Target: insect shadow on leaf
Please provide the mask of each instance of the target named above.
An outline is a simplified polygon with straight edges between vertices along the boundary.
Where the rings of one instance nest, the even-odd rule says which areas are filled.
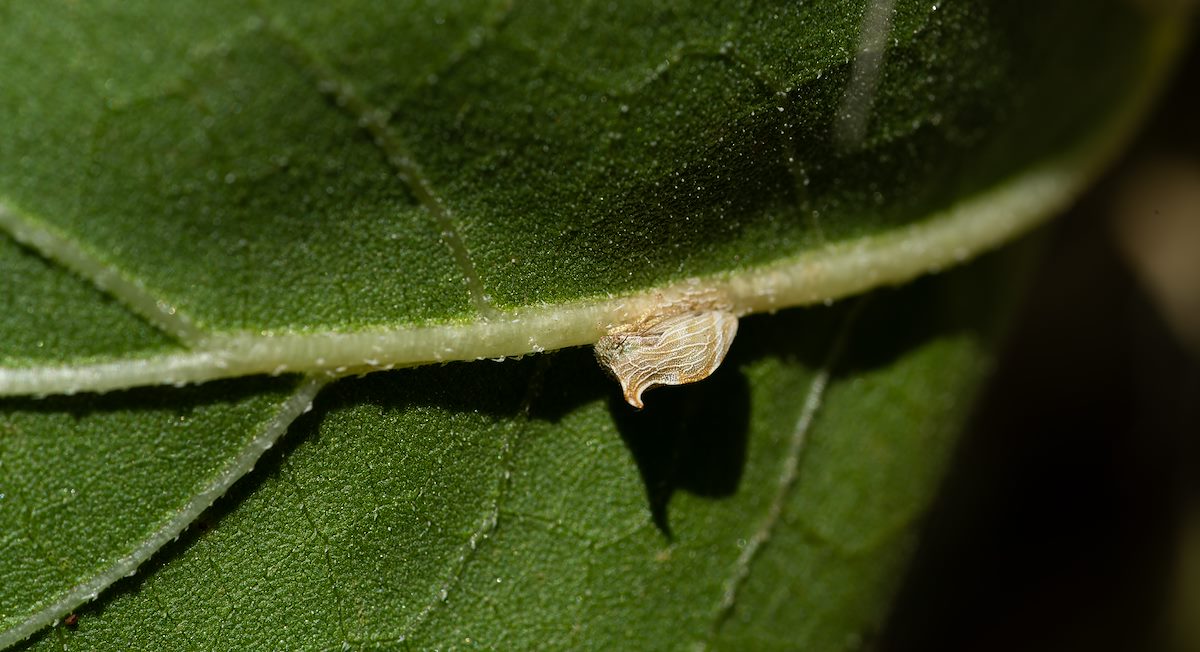
[[[672,495],[680,489],[701,497],[721,498],[733,495],[738,489],[746,460],[750,407],[750,386],[740,371],[733,351],[729,360],[709,378],[693,384],[657,388],[647,393],[645,409],[636,410],[626,403],[619,386],[602,371],[588,347],[558,351],[544,381],[546,400],[534,403],[532,418],[557,421],[570,411],[593,400],[606,398],[610,413],[621,437],[639,471],[646,493],[652,521],[665,536],[671,537],[667,509]]]
[[[671,537],[667,508],[673,494],[680,489],[705,498],[722,498],[734,494],[739,486],[746,459],[750,408],[750,396],[748,382],[735,366],[727,366],[702,382],[656,391],[641,411],[631,410],[619,392],[612,393],[609,398],[611,412],[623,440],[632,455],[644,482],[653,522],[666,537]]]

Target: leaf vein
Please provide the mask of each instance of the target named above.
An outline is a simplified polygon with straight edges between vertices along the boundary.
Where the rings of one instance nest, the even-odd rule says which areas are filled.
[[[760,267],[680,281],[616,297],[591,297],[556,306],[532,305],[503,313],[503,319],[403,327],[366,332],[234,332],[212,335],[191,351],[93,363],[0,369],[0,395],[40,394],[111,390],[146,385],[195,382],[260,373],[327,372],[338,375],[445,361],[511,356],[593,343],[613,325],[631,323],[665,303],[701,289],[722,297],[738,316],[838,299],[887,284],[896,284],[960,263],[1021,233],[1068,204],[1129,137],[1134,124],[1161,81],[1161,73],[1143,78],[1142,84],[1095,135],[1078,146],[920,222],[880,234],[837,242]],[[1162,41],[1173,43],[1178,31],[1165,29]],[[1161,60],[1170,54],[1170,47],[1152,53]],[[0,210],[0,217],[12,218],[12,210]]]
[[[814,376],[789,440],[775,488],[765,516],[759,526],[742,549],[725,584],[707,640],[696,646],[701,650],[710,647],[724,624],[733,613],[739,591],[748,578],[752,565],[770,541],[776,526],[782,518],[786,502],[797,480],[800,464],[816,414],[822,405],[825,393],[833,370],[841,355],[857,315],[866,299],[857,303],[846,318],[833,341],[825,360]]]
[[[0,649],[22,640],[65,615],[80,605],[95,599],[100,592],[134,571],[164,545],[176,537],[198,517],[235,482],[251,470],[261,455],[272,446],[294,420],[308,410],[314,397],[327,382],[325,378],[311,377],[299,382],[295,391],[280,404],[278,411],[232,460],[229,464],[176,511],[173,516],[126,554],[118,558],[108,568],[77,584],[69,587],[38,610],[14,626],[0,632]]]
[[[353,84],[344,78],[317,53],[305,46],[301,40],[286,32],[276,20],[268,30],[287,46],[301,70],[314,78],[317,90],[332,100],[332,104],[355,120],[382,152],[387,162],[417,200],[434,218],[440,230],[439,236],[448,248],[465,282],[471,303],[483,318],[490,319],[498,317],[498,311],[493,304],[462,236],[454,215],[405,144],[388,125],[392,118],[389,111],[372,105],[356,91]]]
[[[343,591],[337,582],[331,555],[333,545],[328,534],[320,526],[312,514],[305,500],[299,484],[291,471],[281,474],[291,486],[296,497],[300,513],[305,519],[322,545],[322,557],[324,561],[326,578],[336,604],[336,622],[343,642],[348,641],[348,632],[345,614],[346,598]]]
[[[489,509],[476,529],[460,549],[458,557],[454,561],[444,583],[425,607],[405,625],[401,633],[394,637],[382,639],[371,639],[372,644],[395,644],[405,641],[432,616],[435,611],[447,603],[450,592],[460,585],[466,568],[475,557],[481,545],[490,540],[490,536],[498,527],[503,512],[501,504],[507,495],[507,488],[511,484],[514,455],[517,441],[527,428],[533,404],[541,394],[546,369],[552,358],[542,357],[532,372],[526,392],[517,411],[523,420],[511,426],[501,446],[496,484]],[[336,648],[328,648],[324,650],[332,651]]]
[[[55,227],[24,212],[0,199],[0,230],[6,231],[13,240],[88,281],[150,324],[185,344],[200,343],[207,335],[188,316],[166,300],[158,297],[139,279],[129,277],[125,272],[95,253],[84,243]]]

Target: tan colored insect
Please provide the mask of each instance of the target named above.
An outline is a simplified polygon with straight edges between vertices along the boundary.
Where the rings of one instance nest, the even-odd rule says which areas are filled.
[[[604,336],[596,343],[594,349],[597,361],[621,384],[625,400],[635,408],[643,408],[642,393],[653,386],[686,384],[707,378],[721,364],[737,332],[738,318],[727,310],[705,309],[648,318],[633,326],[628,326]]]

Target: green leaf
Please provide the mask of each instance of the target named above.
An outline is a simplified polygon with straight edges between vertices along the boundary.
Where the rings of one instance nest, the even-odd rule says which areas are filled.
[[[59,627],[38,637],[30,649],[185,648],[217,646],[230,649],[452,648],[519,649],[661,649],[694,646],[739,649],[836,649],[868,634],[879,622],[914,539],[913,523],[930,497],[974,383],[987,365],[986,347],[1011,299],[1012,255],[857,302],[748,320],[725,365],[710,381],[651,394],[644,412],[632,412],[586,351],[574,350],[503,363],[473,363],[399,371],[340,382],[321,395],[312,414],[298,421],[286,441],[178,542],[99,602],[80,611],[76,628]]]
[[[0,642],[10,643],[44,627],[132,571],[188,525],[250,468],[310,403],[321,383],[290,378],[254,379],[217,382],[197,388],[144,389],[105,395],[4,400],[0,406],[0,576]],[[12,283],[0,297],[0,319],[6,332],[4,356],[49,357],[64,348],[94,355],[140,347],[171,348],[162,336],[89,286],[7,241],[0,241],[0,260]]]
[[[1114,153],[1134,127],[1182,38],[1176,21],[1122,1],[1006,2],[987,7],[898,1],[723,5],[460,2],[452,6],[358,2],[308,7],[293,1],[0,3],[0,227],[13,237],[0,246],[0,396],[29,395],[0,402],[0,646],[41,631],[30,647],[389,647],[406,640],[414,647],[842,647],[869,635],[887,601],[987,351],[1015,275],[997,260],[852,304],[746,318],[723,370],[699,386],[651,392],[645,413],[631,413],[585,351],[569,350],[511,362],[425,367],[338,381],[258,470],[140,574],[83,610],[78,626],[41,629],[94,597],[180,533],[259,459],[331,378],[366,370],[532,353],[584,344],[674,302],[710,299],[740,316],[844,297],[952,265],[1019,233],[1068,202]],[[220,379],[204,386],[131,389]]]
[[[1068,202],[1131,130],[1178,42],[1180,26],[1121,0],[976,5],[905,2],[769,4],[576,7],[504,2],[399,7],[363,1],[315,11],[267,0],[257,3],[48,3],[8,5],[0,16],[16,36],[0,47],[6,78],[0,98],[0,225],[24,243],[96,282],[145,318],[190,345],[186,352],[121,354],[87,364],[64,349],[58,365],[19,360],[0,371],[0,391],[7,394],[109,389],[283,371],[345,371],[520,354],[595,342],[611,324],[627,323],[701,287],[741,314],[833,299],[953,264],[1016,234]]]

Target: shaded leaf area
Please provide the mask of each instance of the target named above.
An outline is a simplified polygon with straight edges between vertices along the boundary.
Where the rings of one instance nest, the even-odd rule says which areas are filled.
[[[321,396],[314,411],[297,421],[290,436],[175,544],[169,545],[146,569],[80,611],[76,625],[42,632],[26,649],[154,648],[300,649],[563,648],[679,649],[695,645],[733,649],[840,649],[871,635],[882,617],[913,540],[913,525],[931,494],[1006,305],[1017,259],[1010,255],[869,297],[864,305],[845,304],[746,319],[727,361],[714,377],[697,385],[651,391],[645,412],[632,412],[583,349],[499,363],[483,362],[411,369],[341,381]],[[803,417],[807,403],[817,409],[809,426]],[[786,478],[792,464],[799,468],[794,483]]]
[[[77,604],[96,591],[80,589],[99,576],[110,572],[119,561],[137,551],[221,475],[273,418],[295,386],[294,378],[264,379],[255,378],[182,389],[146,389],[111,394],[37,399],[4,399],[0,408],[0,634],[20,624],[72,594]]]
[[[262,0],[256,3],[62,2],[6,4],[0,14],[10,36],[0,46],[5,83],[0,91],[0,198],[34,224],[50,225],[211,331],[338,330],[472,319],[489,308],[565,301],[642,288],[697,274],[733,272],[849,238],[865,237],[922,219],[1074,143],[1096,128],[1141,75],[1148,59],[1151,22],[1133,3],[1115,0],[973,4],[897,1],[878,84],[865,105],[843,106],[843,92],[853,71],[865,2],[624,3],[466,2],[454,4],[347,2],[334,7],[295,0]],[[870,116],[861,140],[839,144],[832,135],[846,111]]]

